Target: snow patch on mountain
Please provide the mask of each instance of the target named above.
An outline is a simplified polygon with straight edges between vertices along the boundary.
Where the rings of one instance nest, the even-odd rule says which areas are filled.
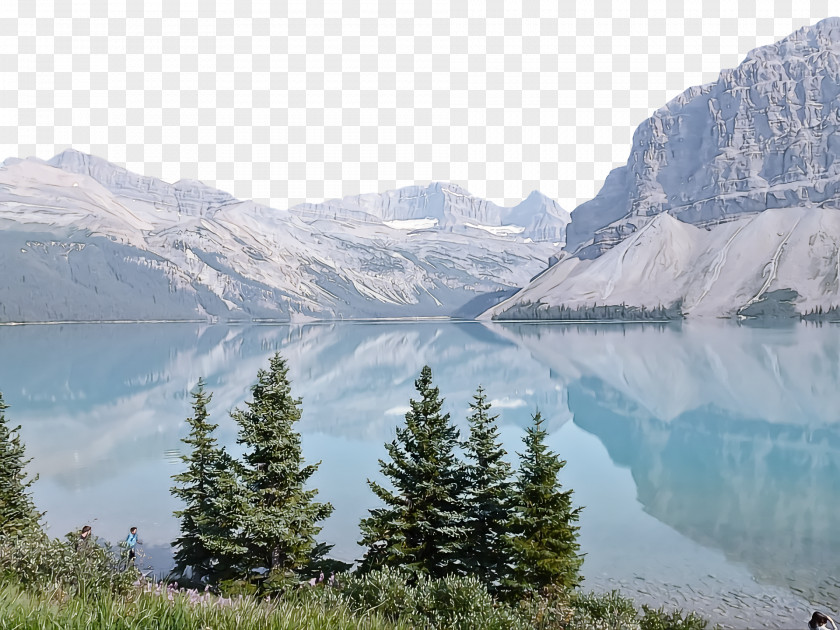
[[[383,221],[383,224],[393,229],[410,230],[430,229],[436,227],[438,224],[438,219],[432,218],[426,218],[422,219],[413,219],[397,220]]]
[[[507,236],[516,234],[520,234],[525,231],[524,227],[514,225],[496,226],[492,226],[482,225],[465,222],[465,226],[483,230],[497,236]]]

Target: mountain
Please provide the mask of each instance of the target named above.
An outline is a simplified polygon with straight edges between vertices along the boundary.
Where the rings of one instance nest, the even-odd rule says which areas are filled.
[[[716,82],[689,89],[657,111],[637,128],[627,165],[611,171],[597,197],[574,209],[560,261],[507,301],[490,309],[485,317],[541,317],[588,312],[598,303],[612,316],[620,307],[670,310],[687,316],[792,315],[840,308],[840,95],[840,18],[830,18],[800,30],[775,44],[754,49],[736,69],[722,71]]]
[[[0,322],[205,319],[210,320],[265,319],[290,320],[380,317],[474,315],[526,283],[564,243],[568,213],[537,191],[511,209],[474,197],[456,185],[436,183],[277,210],[236,198],[195,181],[182,180],[173,184],[131,173],[102,159],[69,149],[48,161],[7,159],[0,169],[0,264],[5,271],[0,282]]]

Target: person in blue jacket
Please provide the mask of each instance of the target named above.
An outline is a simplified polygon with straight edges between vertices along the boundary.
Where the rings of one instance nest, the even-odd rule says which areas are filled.
[[[136,555],[135,548],[138,541],[137,527],[131,527],[128,535],[125,541],[125,545],[128,552],[128,562],[133,563],[135,559]]]

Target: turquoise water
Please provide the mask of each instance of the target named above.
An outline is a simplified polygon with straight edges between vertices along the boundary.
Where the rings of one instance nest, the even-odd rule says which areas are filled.
[[[498,415],[504,441],[513,459],[531,415],[538,408],[547,420],[551,447],[569,462],[560,477],[584,508],[581,524],[587,583],[601,589],[614,585],[644,593],[724,591],[828,604],[839,600],[837,550],[840,546],[836,504],[840,496],[840,340],[836,325],[753,328],[715,322],[677,326],[427,323],[351,323],[292,326],[203,326],[192,324],[78,325],[0,327],[0,388],[9,407],[7,419],[21,427],[33,471],[41,475],[33,491],[54,536],[89,522],[98,535],[118,541],[136,524],[149,562],[162,571],[170,565],[169,544],[179,528],[171,514],[178,506],[169,494],[170,476],[181,469],[179,456],[194,385],[203,376],[213,394],[210,418],[221,424],[219,439],[235,451],[235,428],[227,413],[246,399],[257,372],[277,349],[288,359],[294,394],[304,399],[300,427],[306,459],[323,461],[312,482],[336,508],[323,533],[339,558],[359,558],[357,525],[374,499],[364,480],[378,477],[377,461],[405,412],[421,367],[429,364],[452,417],[463,425],[472,393],[482,384]]]

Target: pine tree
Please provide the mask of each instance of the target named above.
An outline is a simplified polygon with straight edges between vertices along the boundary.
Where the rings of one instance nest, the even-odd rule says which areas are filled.
[[[484,583],[491,592],[496,590],[502,580],[508,576],[511,562],[511,550],[507,534],[510,524],[511,465],[504,459],[506,452],[501,446],[496,421],[498,416],[488,416],[490,407],[483,389],[479,387],[470,406],[472,412],[468,419],[470,430],[469,438],[463,447],[469,462],[466,469],[468,484],[466,499],[466,529],[465,544],[462,554],[465,571],[472,574]]]
[[[442,403],[437,386],[433,388],[431,368],[425,366],[415,384],[420,400],[410,400],[411,410],[405,414],[405,426],[396,428],[396,439],[385,446],[391,461],[379,460],[380,470],[392,483],[394,492],[369,479],[368,484],[385,506],[370,510],[370,516],[361,520],[362,545],[368,547],[360,569],[365,571],[384,566],[400,566],[413,573],[438,577],[464,571],[460,559],[464,536],[464,466],[456,456],[459,434],[447,414],[441,414]]]
[[[19,436],[20,426],[9,429],[4,411],[8,408],[0,393],[0,536],[14,536],[40,530],[38,522],[42,515],[36,509],[30,493],[31,486],[37,479],[37,475],[28,479],[24,469],[31,460],[25,459],[25,448]]]
[[[190,448],[190,453],[181,457],[188,469],[172,477],[176,484],[170,492],[184,503],[184,508],[173,513],[181,522],[181,534],[172,544],[176,549],[174,574],[181,576],[188,575],[193,582],[215,584],[222,579],[234,577],[234,567],[244,550],[236,546],[236,526],[230,515],[237,496],[235,462],[217,442],[213,434],[219,425],[209,422],[207,408],[213,393],[206,393],[204,380],[200,378],[193,394],[193,416],[186,419],[190,427],[190,434],[181,441]]]
[[[241,469],[241,490],[245,503],[237,515],[242,525],[242,545],[247,551],[242,569],[248,576],[256,569],[268,569],[273,577],[282,577],[312,561],[311,553],[316,547],[315,538],[322,528],[315,524],[327,518],[333,511],[332,504],[315,502],[316,489],[306,489],[307,482],[320,464],[304,465],[300,435],[292,427],[301,417],[300,400],[292,397],[286,362],[278,353],[271,357],[269,371],[259,370],[256,383],[252,388],[253,401],[246,403],[246,410],[236,409],[231,415],[239,426],[238,443],[246,446]]]
[[[580,547],[577,539],[579,527],[574,524],[578,521],[581,508],[572,506],[572,490],[563,490],[558,480],[558,473],[567,463],[548,449],[545,443],[546,434],[541,416],[538,411],[533,418],[534,424],[528,428],[524,437],[525,451],[520,457],[520,465],[514,492],[515,512],[511,527],[511,542],[514,550],[515,564],[512,579],[506,581],[505,590],[517,599],[528,593],[540,593],[548,586],[573,587],[581,582],[580,569],[584,559],[578,552]]]

